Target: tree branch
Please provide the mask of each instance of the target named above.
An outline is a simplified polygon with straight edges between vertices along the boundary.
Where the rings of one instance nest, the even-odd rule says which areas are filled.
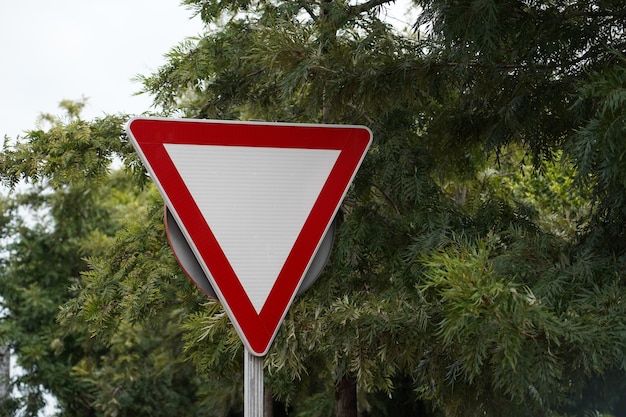
[[[382,5],[386,3],[391,3],[396,1],[394,0],[370,0],[366,2],[352,6],[349,6],[348,11],[348,16],[353,17],[357,15]]]
[[[304,1],[301,5],[301,6],[309,15],[314,22],[316,22],[318,21],[318,17],[314,12],[314,11],[310,6],[310,5],[305,2]]]
[[[601,11],[579,10],[574,10],[564,13],[562,16],[563,20],[567,20],[582,17],[594,19],[603,18],[611,18],[610,20],[614,21],[619,20],[626,18],[626,12]]]

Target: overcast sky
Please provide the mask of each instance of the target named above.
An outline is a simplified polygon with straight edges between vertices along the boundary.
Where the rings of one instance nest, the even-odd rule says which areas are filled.
[[[151,102],[149,95],[133,96],[142,86],[130,80],[138,74],[149,75],[165,62],[163,55],[185,38],[201,34],[202,26],[199,18],[192,18],[192,13],[174,0],[1,0],[0,8],[0,139],[6,135],[13,138],[24,131],[34,128],[39,113],[59,114],[58,103],[64,99],[88,98],[88,104],[83,115],[88,118],[121,112],[136,114],[149,110]]]

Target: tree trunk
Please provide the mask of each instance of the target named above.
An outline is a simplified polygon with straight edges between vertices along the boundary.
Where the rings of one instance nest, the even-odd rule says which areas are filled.
[[[336,417],[357,417],[358,413],[357,406],[357,383],[356,378],[350,375],[344,375],[340,381],[338,381],[335,387],[335,413]]]
[[[11,383],[10,378],[10,349],[7,347],[2,347],[0,350],[0,402],[1,402],[9,398],[10,394],[10,387]]]
[[[273,410],[274,406],[273,397],[273,393],[271,387],[265,386],[264,391],[264,412],[263,417],[273,417]]]

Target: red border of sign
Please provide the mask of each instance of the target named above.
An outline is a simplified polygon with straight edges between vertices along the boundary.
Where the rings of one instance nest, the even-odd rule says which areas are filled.
[[[369,129],[359,126],[294,124],[253,122],[234,122],[207,120],[149,118],[136,118],[129,121],[127,129],[130,138],[188,240],[200,263],[207,271],[213,287],[250,353],[259,356],[266,354],[291,303],[317,249],[336,213],[355,174],[373,138]],[[224,253],[165,149],[164,144],[182,144],[340,150],[339,156],[310,213],[261,311],[257,313]]]

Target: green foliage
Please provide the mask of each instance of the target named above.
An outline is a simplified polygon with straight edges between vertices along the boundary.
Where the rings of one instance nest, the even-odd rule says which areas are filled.
[[[287,415],[302,416],[333,415],[333,399],[346,381],[356,381],[362,415],[477,416],[559,416],[617,414],[624,401],[626,330],[624,326],[626,201],[624,197],[624,22],[626,7],[622,1],[444,0],[415,1],[423,8],[414,37],[399,33],[380,19],[388,1],[347,2],[187,0],[185,4],[207,22],[206,34],[175,46],[158,72],[137,78],[164,114],[203,118],[365,124],[374,131],[374,142],[342,206],[341,221],[331,259],[315,286],[294,302],[266,359],[266,385]],[[241,344],[220,305],[204,298],[183,276],[168,248],[162,222],[162,203],[121,131],[122,117],[112,116],[88,122],[79,119],[80,103],[67,103],[68,120],[48,119],[49,129],[30,132],[22,141],[6,147],[0,163],[3,183],[14,186],[23,181],[40,186],[31,194],[5,201],[0,222],[11,239],[0,290],[10,315],[2,322],[2,336],[13,346],[27,372],[23,387],[33,387],[32,410],[36,409],[40,384],[54,392],[68,416],[82,415],[71,400],[95,415],[195,415],[203,404],[216,417],[241,413]],[[43,220],[35,227],[13,220],[19,207],[33,207]],[[118,158],[125,170],[108,172],[112,159]],[[60,328],[52,321],[60,304]]]
[[[300,21],[280,13],[270,6],[263,4],[256,13],[247,14],[227,21],[219,31],[211,32],[196,42],[185,42],[170,52],[168,63],[152,76],[138,78],[143,82],[145,91],[154,95],[156,103],[167,112],[181,112],[187,116],[205,118],[251,118],[288,121],[321,121],[324,116],[335,122],[351,120],[366,122],[368,117],[373,118],[369,110],[387,112],[398,106],[396,102],[391,107],[384,105],[394,101],[394,95],[403,95],[415,102],[415,97],[404,89],[401,82],[389,82],[391,77],[408,80],[412,56],[408,51],[415,50],[415,43],[392,32],[391,28],[367,13],[348,23],[329,40],[325,34],[322,17],[313,16],[310,20]],[[364,72],[362,67],[374,65],[379,66]],[[357,13],[357,9],[349,9],[348,14]],[[402,56],[400,62],[394,58],[398,55]]]
[[[427,371],[423,377],[423,393],[441,399],[441,406],[453,415],[497,414],[505,398],[508,405],[507,415],[525,415],[547,409],[555,411],[575,398],[583,398],[583,392],[599,384],[598,375],[613,375],[614,370],[623,369],[624,327],[621,317],[623,308],[620,301],[623,290],[619,277],[610,275],[611,261],[581,257],[574,261],[563,258],[563,251],[548,253],[542,251],[545,245],[554,246],[542,237],[518,236],[519,241],[510,245],[491,234],[476,242],[461,240],[426,256],[423,262],[429,266],[425,282],[420,287],[431,306],[431,317],[437,328],[436,336],[439,346],[421,365]],[[481,405],[479,410],[463,410],[464,405],[471,397]],[[434,386],[431,381],[443,381]]]
[[[201,413],[196,395],[202,380],[193,373],[193,367],[184,361],[181,343],[181,332],[188,313],[193,311],[199,300],[194,287],[178,268],[165,237],[162,202],[151,186],[142,198],[143,204],[137,205],[124,218],[115,236],[115,241],[108,245],[105,251],[88,259],[90,269],[81,274],[82,279],[73,289],[75,296],[62,306],[58,319],[64,327],[80,334],[89,334],[91,338],[103,344],[108,349],[97,357],[87,356],[72,370],[83,380],[87,382],[96,394],[91,405],[105,416],[192,416]]]
[[[90,283],[102,266],[96,260],[118,249],[117,242],[126,226],[135,225],[129,232],[139,232],[137,225],[146,223],[139,215],[146,210],[147,198],[138,188],[146,179],[137,180],[123,171],[110,172],[109,167],[114,158],[120,158],[132,167],[137,157],[124,158],[128,146],[122,134],[121,116],[86,122],[77,117],[81,104],[62,103],[68,112],[67,120],[48,118],[49,129],[30,132],[14,144],[6,145],[0,163],[3,181],[16,187],[10,197],[3,199],[3,232],[6,255],[2,261],[0,292],[5,313],[0,326],[2,341],[11,347],[24,374],[13,381],[21,394],[15,406],[25,416],[35,416],[43,406],[43,390],[51,393],[57,401],[63,416],[192,415],[190,410],[196,410],[194,393],[198,383],[191,366],[181,363],[179,345],[170,341],[179,339],[182,316],[177,309],[162,314],[168,318],[152,327],[135,326],[129,321],[114,328],[105,326],[106,317],[79,319],[91,313],[100,314],[113,306],[96,300],[80,316],[70,309],[80,299],[81,289]],[[126,289],[135,296],[124,301],[133,305],[137,316],[151,314],[163,305],[161,289],[149,281]],[[146,251],[147,259],[153,256],[146,235],[142,229],[139,238],[133,233],[134,251]],[[170,251],[160,250],[170,269],[175,265]],[[57,321],[57,312],[68,300],[62,311],[63,327]],[[163,246],[163,227],[158,236],[157,245]],[[118,266],[133,260],[116,257]],[[108,339],[93,336],[108,331]],[[103,281],[110,288],[115,281]],[[161,284],[161,274],[154,278]],[[111,296],[105,290],[100,296]]]
[[[114,153],[123,148],[120,141],[121,129],[120,118],[113,117],[88,123],[77,117],[82,103],[63,102],[67,115],[67,121],[46,117],[51,126],[46,130],[30,131],[24,139],[11,144],[6,143],[0,162],[3,183],[15,188],[11,198],[3,198],[3,230],[5,256],[2,261],[0,288],[5,315],[1,325],[1,336],[17,356],[17,363],[24,371],[24,375],[17,378],[14,383],[24,395],[19,406],[26,416],[35,415],[42,406],[42,388],[53,394],[67,415],[84,416],[91,415],[91,392],[83,381],[73,375],[71,369],[89,348],[84,334],[67,334],[54,322],[59,306],[73,295],[69,288],[80,280],[80,272],[88,267],[83,257],[99,253],[109,244],[118,222],[124,215],[123,207],[133,200],[132,183],[121,174],[109,175],[108,166]]]
[[[501,146],[512,143],[522,143],[527,146],[537,165],[542,158],[550,158],[552,154],[572,132],[577,123],[570,109],[576,100],[578,84],[589,68],[605,68],[607,62],[612,61],[611,48],[619,49],[623,39],[619,27],[624,12],[620,2],[556,1],[505,1],[483,0],[449,1],[429,0],[423,2],[425,9],[418,22],[429,28],[435,44],[428,60],[434,79],[434,92],[445,110],[441,112],[435,121],[437,142],[449,154],[449,166],[467,164],[466,147],[455,147],[459,143],[484,143],[488,149],[497,151]]]
[[[593,188],[598,202],[597,216],[599,221],[623,224],[625,203],[624,198],[623,160],[625,151],[623,139],[625,133],[626,107],[626,57],[616,51],[610,65],[591,74],[588,80],[581,82],[579,86],[579,97],[572,107],[581,121],[581,126],[568,142],[567,150],[576,165],[580,181]]]

